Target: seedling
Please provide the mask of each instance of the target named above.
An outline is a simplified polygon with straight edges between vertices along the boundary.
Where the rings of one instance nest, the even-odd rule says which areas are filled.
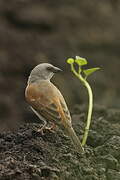
[[[85,65],[88,63],[86,59],[78,56],[77,55],[75,59],[71,58],[69,58],[67,59],[67,63],[71,65],[71,70],[74,74],[82,83],[87,89],[88,94],[89,98],[89,104],[88,109],[87,120],[84,134],[83,136],[82,145],[83,147],[86,143],[87,139],[90,126],[92,114],[93,106],[93,95],[91,87],[87,81],[88,76],[95,72],[96,71],[100,69],[99,67],[87,69],[84,70],[83,67]],[[78,70],[76,70],[74,66],[75,62],[78,66]]]

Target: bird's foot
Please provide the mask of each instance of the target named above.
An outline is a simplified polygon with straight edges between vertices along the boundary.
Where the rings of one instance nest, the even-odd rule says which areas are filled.
[[[36,132],[41,134],[43,137],[44,134],[44,130],[45,126],[44,128],[42,127],[37,129],[36,128]]]
[[[50,133],[55,133],[54,128],[52,127],[45,127],[44,130],[47,131],[52,132]]]
[[[33,132],[34,131],[37,133],[41,133],[39,134],[44,135],[44,129],[46,128],[46,124],[45,124],[41,127],[39,126],[38,128],[38,126],[33,128]]]
[[[55,131],[54,131],[56,127],[56,126],[53,122],[52,124],[49,128],[47,125],[44,129],[46,131],[48,131],[52,133],[55,133]]]
[[[41,128],[37,128],[33,129],[38,133],[42,133],[40,134],[43,135],[45,134],[45,131],[49,131],[50,132],[55,133],[54,129],[56,128],[55,124],[52,124],[50,127],[46,126],[42,126]]]

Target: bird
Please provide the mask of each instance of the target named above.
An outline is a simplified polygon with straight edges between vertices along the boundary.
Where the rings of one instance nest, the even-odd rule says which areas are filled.
[[[38,117],[38,118],[44,122],[44,123],[40,131],[43,131],[46,127],[48,122],[54,125],[51,128],[57,125],[58,126],[62,126],[65,130],[67,134],[70,138],[75,148],[78,152],[84,152],[84,150],[79,139],[74,130],[72,125],[72,121],[71,116],[64,98],[60,91],[51,81],[52,78],[54,74],[62,71],[61,69],[51,64],[47,63],[41,63],[34,67],[30,74],[28,78],[27,86],[25,90],[25,98],[27,102],[33,111]]]

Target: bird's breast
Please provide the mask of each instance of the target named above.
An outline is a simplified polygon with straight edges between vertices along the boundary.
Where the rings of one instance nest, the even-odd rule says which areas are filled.
[[[27,102],[31,103],[39,101],[40,103],[41,101],[41,104],[45,105],[49,104],[49,101],[51,101],[51,97],[54,97],[54,95],[53,91],[48,83],[44,83],[43,82],[39,83],[33,83],[27,86],[26,90],[25,91],[25,95]]]

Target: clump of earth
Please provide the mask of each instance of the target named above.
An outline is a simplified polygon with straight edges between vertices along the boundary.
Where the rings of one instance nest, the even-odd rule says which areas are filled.
[[[116,180],[120,180],[120,122],[119,124],[120,116],[120,111],[115,109],[107,109],[106,107],[95,105],[92,120],[91,127],[89,132],[89,136],[85,148],[85,154],[78,153],[75,149],[69,138],[61,128],[57,127],[55,131],[51,132],[47,130],[42,135],[35,130],[41,126],[41,121],[39,124],[38,122],[34,123],[33,122],[25,123],[20,124],[16,130],[7,130],[0,133],[0,180],[54,180]],[[86,106],[75,105],[72,114],[73,126],[79,138],[81,139],[84,132],[85,125],[86,119]]]

